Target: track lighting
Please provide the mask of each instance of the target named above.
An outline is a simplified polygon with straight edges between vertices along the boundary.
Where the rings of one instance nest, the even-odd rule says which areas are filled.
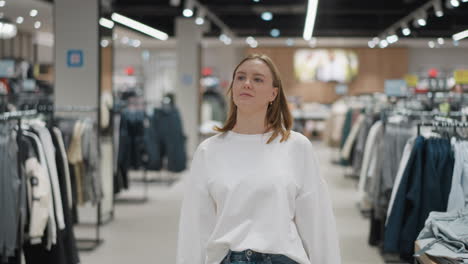
[[[441,0],[438,0],[434,2],[434,10],[436,17],[441,17],[445,14],[443,12]]]

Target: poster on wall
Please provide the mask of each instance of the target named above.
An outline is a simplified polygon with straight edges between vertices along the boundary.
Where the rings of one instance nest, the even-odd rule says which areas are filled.
[[[298,49],[294,55],[294,69],[296,78],[301,82],[312,82],[317,81],[328,82],[349,83],[358,75],[358,65],[359,63],[357,55],[354,51],[342,49]]]

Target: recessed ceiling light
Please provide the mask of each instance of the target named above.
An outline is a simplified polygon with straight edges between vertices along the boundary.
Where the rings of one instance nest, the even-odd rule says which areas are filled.
[[[132,44],[133,47],[137,48],[141,46],[141,41],[137,39],[133,41]]]
[[[38,11],[36,9],[32,9],[30,12],[30,16],[33,17],[37,16],[38,15]]]
[[[40,21],[36,21],[34,24],[34,28],[39,29],[41,26],[41,22]]]
[[[275,38],[280,36],[280,30],[275,28],[276,29],[272,29],[270,32],[270,34],[272,37],[276,37]]]
[[[290,38],[289,37],[286,41],[287,46],[293,46],[294,44],[294,40]]]
[[[445,41],[444,40],[443,38],[438,38],[437,41],[439,45],[443,45]]]
[[[253,2],[258,3],[261,1],[259,0],[253,0]]]
[[[204,18],[202,17],[198,17],[195,19],[195,23],[198,25],[203,25],[204,23]]]
[[[428,45],[430,48],[434,48],[435,46],[435,45],[434,41],[430,41],[429,40]]]
[[[183,12],[184,17],[192,17],[193,15],[193,10],[189,9],[184,9]]]
[[[273,18],[273,14],[270,12],[264,12],[261,14],[261,18],[266,21],[271,21]]]
[[[368,44],[369,48],[374,48],[375,47],[375,43],[373,41],[369,41]]]
[[[22,16],[18,16],[20,17],[17,17],[16,22],[18,24],[22,24],[24,22],[24,18]]]
[[[108,46],[109,45],[109,41],[104,39],[103,41],[102,39],[100,43],[102,48],[103,46],[104,48]]]

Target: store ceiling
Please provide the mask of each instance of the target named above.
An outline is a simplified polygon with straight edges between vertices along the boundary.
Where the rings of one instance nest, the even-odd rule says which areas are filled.
[[[314,33],[314,37],[338,37],[371,38],[376,36],[393,24],[427,2],[429,0],[319,0],[316,23]],[[289,37],[302,38],[306,10],[307,0],[257,0],[258,2],[251,0],[197,0],[217,16],[239,37],[253,36],[258,37],[269,37],[273,28],[279,29],[282,37]],[[180,5],[175,7],[170,5],[171,0],[100,0],[109,3],[111,8],[103,8],[104,16],[110,16],[111,12],[117,12],[163,31],[174,37],[175,18],[182,16],[183,7],[186,0],[180,0]],[[427,27],[415,28],[411,25],[412,33],[408,38],[435,38],[440,37],[449,38],[455,33],[468,29],[468,2],[460,4],[459,8],[449,9],[443,5],[445,15],[441,18],[436,18],[433,12],[428,13]],[[220,29],[212,24],[205,36],[217,36],[221,33]],[[260,14],[265,11],[273,12],[273,18],[270,22],[262,20]],[[53,0],[41,0],[47,2],[53,2]],[[401,32],[398,33],[402,39]]]
[[[427,2],[426,0],[319,0],[314,37],[374,37],[394,23]],[[268,37],[273,28],[279,29],[282,37],[301,37],[303,32],[307,0],[260,0],[256,3],[252,0],[198,0],[216,15],[238,36]],[[181,0],[181,5],[174,7],[169,4],[170,0],[113,0],[113,11],[122,14],[152,26],[174,36],[174,18],[182,15],[185,0]],[[468,3],[462,3],[457,9],[448,9],[444,6],[445,16],[439,19],[432,13],[428,14],[428,21],[426,27],[413,30],[411,37],[431,38],[436,37],[450,37],[455,33],[468,28]],[[273,13],[273,20],[265,21],[260,18],[263,11],[269,11]],[[213,36],[220,34],[220,29],[213,26],[206,35]]]

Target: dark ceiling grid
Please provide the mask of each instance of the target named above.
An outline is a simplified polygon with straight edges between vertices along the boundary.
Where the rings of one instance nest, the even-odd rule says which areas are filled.
[[[364,37],[371,38],[376,36],[393,24],[427,2],[429,0],[319,0],[316,23],[314,33],[314,37]],[[216,15],[239,37],[253,36],[258,37],[268,37],[272,28],[278,28],[281,32],[281,37],[302,37],[306,10],[307,0],[261,0],[257,4],[251,0],[197,0]],[[181,0],[181,5],[176,7],[169,5],[170,0],[114,0],[112,5],[114,11],[163,31],[174,38],[174,21],[176,17],[181,17],[185,0]],[[440,18],[435,17],[433,13],[429,12],[427,26],[420,28],[409,25],[413,33],[406,38],[432,38],[443,37],[447,38],[458,32],[468,28],[468,3],[461,3],[460,7],[453,9],[447,9],[444,4],[444,17]],[[274,17],[272,21],[263,21],[260,17],[261,11],[271,11]],[[211,23],[210,31],[204,35],[215,37],[220,34],[221,30]],[[397,30],[401,39],[403,34]],[[44,0],[49,2],[53,0]]]

